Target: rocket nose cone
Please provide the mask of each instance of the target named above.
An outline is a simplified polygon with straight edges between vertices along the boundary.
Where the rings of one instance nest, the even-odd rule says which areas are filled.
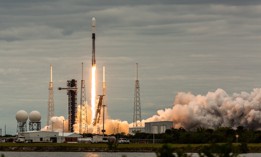
[[[92,19],[92,26],[95,27],[96,25],[96,20],[94,16]]]

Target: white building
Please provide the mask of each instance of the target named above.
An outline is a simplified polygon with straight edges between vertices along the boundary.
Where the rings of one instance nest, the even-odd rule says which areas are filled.
[[[76,133],[68,132],[59,132],[59,138],[60,138],[62,143],[66,142],[67,143],[77,143],[79,138],[82,138],[82,135]]]
[[[132,135],[138,132],[143,132],[144,133],[145,132],[145,128],[143,127],[131,127],[133,128],[129,128],[129,134],[133,134]]]
[[[59,136],[58,132],[42,131],[30,131],[26,132],[22,132],[18,133],[18,139],[22,140],[24,137],[24,142],[52,142],[54,143],[61,142],[59,138]]]
[[[18,133],[17,142],[25,142],[42,143],[46,142],[57,143],[65,143],[63,142],[72,143],[77,143],[78,139],[82,137],[81,135],[74,133],[63,133],[48,131],[30,131],[26,132],[22,132]]]
[[[166,129],[170,129],[173,128],[173,122],[171,121],[159,121],[155,122],[146,122],[145,125],[145,133],[151,133],[156,134],[165,133]]]

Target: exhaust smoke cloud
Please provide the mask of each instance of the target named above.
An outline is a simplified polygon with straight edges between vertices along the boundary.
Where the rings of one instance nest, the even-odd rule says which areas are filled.
[[[75,133],[79,133],[80,128],[78,127],[82,126],[81,133],[85,133],[102,134],[102,123],[100,123],[95,126],[92,125],[92,114],[91,110],[92,106],[86,104],[82,106],[87,112],[80,112],[80,105],[77,106],[77,111],[76,124],[74,124],[74,131]],[[106,117],[105,124],[106,135],[107,134],[125,133],[127,134],[129,129],[128,125],[129,125],[127,121],[115,120]],[[53,117],[52,117],[50,121],[50,125],[45,127],[40,130],[45,131],[65,132],[69,132],[68,127],[68,119],[66,119],[62,116],[59,117],[55,116]],[[79,125],[80,119],[80,113],[82,113],[82,125]]]
[[[182,127],[186,129],[194,129],[200,127],[208,128],[229,127],[235,128],[239,126],[243,126],[247,128],[256,129],[261,129],[261,89],[257,88],[250,93],[244,92],[238,93],[234,93],[231,97],[222,89],[218,89],[214,92],[208,92],[205,96],[201,95],[194,95],[191,93],[187,93],[181,92],[176,95],[172,108],[168,108],[164,110],[158,110],[157,114],[143,121],[143,125],[146,122],[157,121],[161,121],[166,120],[173,121],[173,127],[178,128]]]
[[[167,108],[163,110],[158,110],[156,115],[146,119],[142,120],[143,127],[145,122],[164,121],[173,121],[173,127],[178,128],[182,127],[188,130],[192,130],[201,127],[207,128],[230,127],[235,128],[241,126],[251,129],[261,129],[261,88],[254,88],[250,93],[244,92],[239,93],[235,93],[230,96],[222,89],[218,89],[213,92],[209,92],[205,95],[195,95],[191,93],[179,92],[175,97],[174,103],[172,108]],[[127,134],[129,131],[129,127],[134,126],[126,121],[114,120],[106,117],[105,126],[106,134],[110,134],[121,133],[123,132]],[[54,117],[50,120],[52,121],[51,126],[45,127],[41,130],[47,130],[62,131],[64,123],[64,130],[68,132],[68,122],[62,117]],[[102,124],[97,124],[96,126],[92,126],[91,121],[92,114],[87,114],[87,118],[84,119],[88,125],[82,125],[82,130],[88,130],[82,133],[101,133]],[[76,123],[74,126],[75,132],[79,132],[78,123],[78,117]],[[91,113],[91,106],[86,105],[88,113]],[[78,108],[79,111],[79,105]]]

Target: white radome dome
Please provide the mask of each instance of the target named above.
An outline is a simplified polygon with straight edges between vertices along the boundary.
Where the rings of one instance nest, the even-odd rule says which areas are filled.
[[[28,118],[28,113],[27,112],[23,110],[19,110],[16,114],[16,120],[19,122],[26,122]]]
[[[40,122],[41,118],[41,116],[40,112],[36,111],[32,111],[29,115],[29,120],[32,122]]]

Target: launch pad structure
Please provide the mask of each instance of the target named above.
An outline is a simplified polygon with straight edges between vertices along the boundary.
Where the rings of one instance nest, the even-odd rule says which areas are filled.
[[[103,96],[105,96],[105,99],[104,97],[102,106],[103,112],[103,119],[102,124],[103,128],[102,129],[103,137],[106,131],[104,127],[105,125],[105,112],[107,115],[107,109],[106,111],[107,107],[106,109],[107,101],[107,95],[106,97],[107,92],[106,88],[105,73],[105,66],[103,66],[103,77],[102,86]]]
[[[85,128],[84,132],[87,132],[86,128],[87,126],[87,103],[86,106],[83,107],[84,104],[85,106],[86,100],[85,85],[85,80],[83,78],[83,72],[84,74],[83,66],[83,62],[82,65],[82,75],[81,86],[80,101],[80,110],[79,125],[79,133],[81,134],[83,132],[82,129],[83,123],[83,119],[85,119],[85,124],[84,122]],[[83,115],[84,112],[85,118],[82,117]]]
[[[94,121],[93,122],[93,126],[95,126],[98,122],[99,124],[101,113],[101,111],[103,103],[103,99],[104,95],[99,95],[99,98],[96,112]]]
[[[49,89],[48,87],[49,91],[48,104],[48,111],[47,122],[47,126],[49,126],[49,123],[51,119],[54,115],[54,97],[53,88],[52,73],[52,65],[50,65],[50,76]]]
[[[67,88],[65,88],[59,87],[58,90],[67,90],[68,100],[68,129],[70,132],[74,132],[74,130],[73,126],[75,123],[76,119],[77,103],[77,80],[73,79],[71,80],[67,80]]]
[[[141,121],[141,110],[140,95],[140,88],[138,76],[138,63],[136,63],[136,79],[135,84],[134,99],[134,106],[133,121],[133,127],[137,128],[142,126]]]
[[[86,125],[88,128],[87,119],[87,107],[86,100],[85,85],[85,81],[83,78],[84,71],[83,70],[83,62],[82,65],[82,75],[80,96],[79,113],[77,115],[77,85],[77,80],[73,79],[71,80],[67,80],[67,87],[63,88],[59,86],[58,90],[65,90],[67,91],[68,99],[68,131],[73,132],[75,131],[73,125],[76,124],[76,119],[76,115],[80,116],[78,117],[77,117],[79,121],[78,120],[79,133],[82,134],[83,132],[87,133],[88,131],[87,132],[82,130],[83,126],[86,130]],[[102,130],[103,136],[106,131],[104,127],[105,119],[105,113],[108,113],[105,111],[106,103],[107,103],[104,98],[106,94],[105,70],[105,67],[103,67],[103,74],[102,91],[102,95],[99,95],[99,98],[96,105],[96,88],[93,91],[93,87],[94,89],[96,85],[95,76],[96,62],[95,55],[95,37],[96,21],[94,17],[93,16],[91,25],[92,27],[92,73],[94,76],[92,76],[92,94],[92,98],[94,101],[92,99],[92,112],[93,119],[92,123],[94,127],[97,123],[100,123],[100,119],[102,114],[103,118],[102,120],[103,126]],[[50,82],[50,86],[52,87],[52,85]],[[95,102],[95,105],[93,105],[93,101],[94,103]],[[95,106],[97,107],[95,110]],[[85,117],[82,116],[85,115]]]

